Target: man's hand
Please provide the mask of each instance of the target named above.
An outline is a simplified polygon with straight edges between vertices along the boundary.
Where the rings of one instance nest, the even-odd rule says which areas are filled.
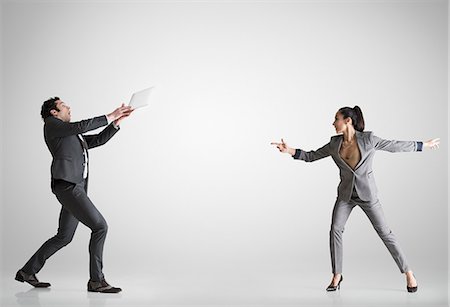
[[[109,122],[117,122],[115,121],[121,119],[120,118],[129,116],[133,110],[130,106],[125,106],[122,102],[122,105],[114,110],[114,111],[107,115],[106,115],[108,119]]]
[[[271,145],[276,145],[276,146],[280,152],[284,153],[288,153],[293,156],[295,155],[295,149],[288,147],[286,143],[285,143],[283,139],[281,139],[281,143],[272,142]]]
[[[117,119],[113,122],[116,127],[119,126],[120,122],[125,118],[129,116],[134,110],[135,109],[131,109],[130,111],[119,118]],[[124,106],[124,104],[121,105]]]

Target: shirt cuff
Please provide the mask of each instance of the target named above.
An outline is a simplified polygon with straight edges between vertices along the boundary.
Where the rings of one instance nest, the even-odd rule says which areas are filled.
[[[118,130],[120,128],[118,124],[117,126],[114,122],[115,121],[110,121],[108,117],[108,116],[105,115],[105,116],[107,120],[108,125],[110,125],[112,122],[113,127]]]
[[[423,149],[423,142],[419,141],[417,142],[415,143],[417,143],[416,148],[417,146],[417,151],[422,151]]]
[[[299,159],[301,152],[301,150],[299,149],[295,149],[295,153],[292,157],[295,159]]]

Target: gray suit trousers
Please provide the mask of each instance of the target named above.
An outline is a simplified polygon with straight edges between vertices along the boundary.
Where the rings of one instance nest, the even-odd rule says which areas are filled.
[[[394,259],[402,274],[409,270],[406,258],[399,245],[394,235],[386,223],[383,211],[380,203],[378,200],[374,202],[362,201],[358,196],[354,188],[351,199],[347,202],[338,199],[333,210],[330,234],[330,249],[332,270],[333,274],[342,274],[343,250],[343,237],[344,227],[351,212],[355,206],[360,206],[371,222],[374,228]]]
[[[104,218],[91,201],[86,193],[87,187],[85,182],[75,184],[61,180],[54,180],[52,186],[53,191],[62,206],[59,218],[59,225],[57,234],[45,242],[28,261],[22,269],[24,271],[29,274],[35,274],[39,272],[44,265],[47,259],[63,247],[70,243],[73,237],[79,222],[90,228],[92,232],[89,245],[90,261],[90,279],[94,281],[101,281],[104,277],[102,272],[103,264],[102,262],[103,248],[107,233],[108,226]]]

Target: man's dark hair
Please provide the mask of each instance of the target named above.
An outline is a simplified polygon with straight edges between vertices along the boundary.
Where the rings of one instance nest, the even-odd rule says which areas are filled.
[[[56,105],[56,101],[60,100],[60,98],[58,97],[52,97],[54,98],[50,98],[43,103],[41,109],[41,113],[42,119],[45,119],[51,115],[50,111],[53,110],[59,111],[59,110]]]

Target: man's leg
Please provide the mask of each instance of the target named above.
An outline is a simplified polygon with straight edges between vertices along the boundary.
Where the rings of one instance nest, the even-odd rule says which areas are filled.
[[[104,277],[102,270],[103,265],[102,260],[104,241],[105,241],[108,227],[106,221],[88,197],[85,190],[83,183],[81,184],[74,185],[73,189],[67,189],[61,188],[56,185],[54,189],[56,195],[58,199],[72,214],[75,218],[92,230],[89,247],[90,257],[90,279],[94,281],[102,281]]]
[[[45,242],[28,261],[17,273],[15,279],[21,282],[26,282],[35,287],[42,288],[50,287],[50,283],[44,282],[40,282],[35,275],[37,273],[41,270],[48,258],[50,257],[60,249],[70,243],[73,237],[79,221],[66,209],[62,205],[59,218],[59,227],[56,235]]]
[[[107,283],[102,272],[103,263],[102,262],[103,248],[106,237],[108,227],[106,221],[88,197],[86,192],[87,190],[85,183],[77,184],[72,190],[68,192],[64,190],[57,193],[57,196],[66,206],[78,220],[91,229],[91,238],[89,246],[90,258],[90,279],[87,286],[88,291],[106,293],[117,293],[121,291],[121,288],[113,287]]]
[[[45,263],[47,259],[60,249],[65,246],[71,242],[78,224],[78,220],[63,206],[61,209],[59,219],[59,225],[58,230],[56,235],[45,242],[28,261],[21,270],[30,275],[36,274],[41,270]]]

